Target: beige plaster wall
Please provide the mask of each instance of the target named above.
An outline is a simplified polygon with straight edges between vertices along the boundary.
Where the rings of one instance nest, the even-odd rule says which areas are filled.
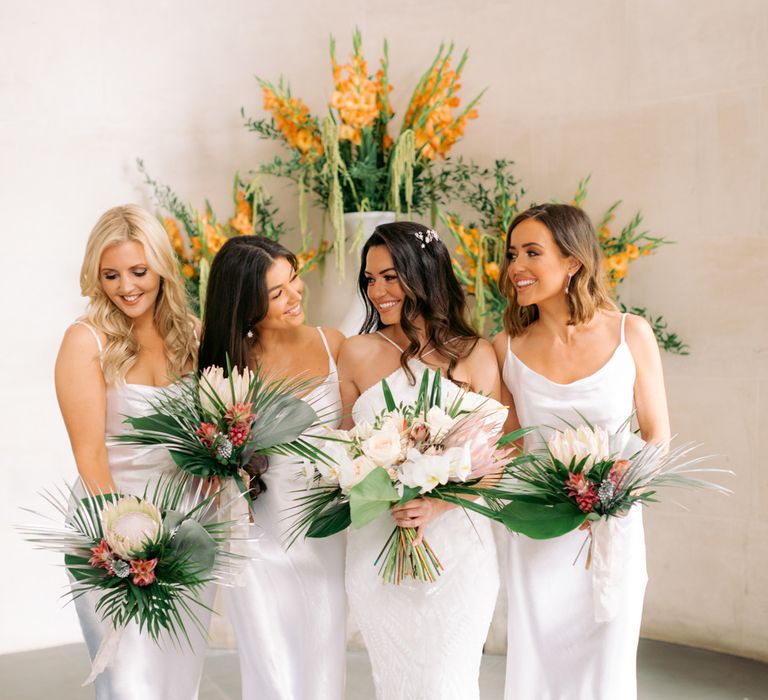
[[[327,36],[334,31],[343,55],[353,26],[361,27],[371,63],[384,36],[389,38],[396,107],[403,107],[414,81],[442,38],[471,49],[464,94],[490,87],[459,151],[477,159],[512,158],[533,199],[569,198],[580,176],[593,173],[588,209],[594,215],[618,197],[625,217],[642,207],[649,229],[679,242],[634,267],[623,297],[662,313],[693,347],[690,358],[664,357],[674,431],[720,454],[736,472],[731,499],[717,499],[708,494],[679,494],[687,512],[667,501],[647,513],[649,579],[643,631],[647,636],[768,659],[768,472],[759,454],[760,434],[768,425],[768,43],[768,4],[762,0],[588,0],[582,3],[431,0],[295,2],[135,2],[130,5],[72,0],[25,3],[15,0],[0,5],[0,200],[4,226],[0,368],[0,412],[7,435],[2,461],[0,541],[6,572],[0,580],[0,653],[72,641],[79,637],[74,614],[55,600],[65,581],[50,557],[30,552],[10,527],[25,519],[17,506],[34,502],[36,488],[74,476],[74,467],[52,392],[52,365],[62,331],[83,307],[76,284],[85,237],[101,211],[118,202],[151,202],[132,161],[142,155],[153,174],[198,205],[207,195],[218,210],[227,211],[233,170],[244,171],[276,151],[242,129],[239,108],[258,114],[261,104],[252,75],[290,77],[295,91],[319,112],[328,94]],[[273,184],[288,221],[298,223],[292,192]],[[492,647],[503,648],[503,610],[500,606]]]

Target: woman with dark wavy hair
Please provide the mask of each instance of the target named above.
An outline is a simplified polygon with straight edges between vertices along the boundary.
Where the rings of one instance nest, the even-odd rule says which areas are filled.
[[[539,425],[539,430],[525,437],[528,448],[539,445],[551,430],[586,422],[626,437],[624,427],[635,410],[642,439],[653,444],[664,444],[670,433],[660,354],[652,329],[643,318],[619,312],[607,293],[598,240],[586,212],[569,205],[543,203],[518,215],[511,223],[506,242],[506,258],[501,271],[501,287],[508,299],[503,331],[493,341],[503,376],[502,399],[510,408],[507,429]],[[592,570],[573,561],[584,541],[586,533],[577,531],[549,540],[536,540],[523,536],[508,536],[508,647],[505,697],[574,700],[631,699],[636,697],[636,655],[646,581],[645,549],[641,508],[638,504],[624,518],[612,518],[612,537],[622,562],[612,583],[622,602],[616,615],[608,619],[594,607]]]
[[[226,598],[239,649],[243,698],[251,700],[342,700],[344,693],[346,654],[346,605],[343,580],[344,535],[320,539],[299,539],[286,551],[283,534],[291,527],[285,510],[295,505],[295,492],[307,486],[297,475],[302,469],[292,458],[272,456],[266,471],[252,475],[251,486],[258,482],[251,537],[252,560],[247,565],[244,584],[225,590]],[[305,398],[321,416],[336,415],[330,427],[337,427],[340,402],[335,358],[344,337],[335,329],[306,326],[302,302],[304,284],[298,274],[296,257],[279,243],[259,236],[240,236],[227,241],[213,260],[209,279],[199,360],[200,369],[213,364],[225,367],[227,354],[233,366],[259,368],[266,378],[318,378],[318,384]]]
[[[369,652],[378,699],[423,698],[467,700],[479,697],[478,678],[482,650],[491,620],[499,584],[496,554],[489,520],[434,499],[418,498],[377,518],[364,528],[348,532],[346,584],[351,612],[359,626]],[[464,294],[453,273],[449,252],[433,230],[414,222],[398,222],[378,226],[363,248],[358,287],[368,309],[362,335],[347,339],[341,349],[339,367],[344,407],[344,427],[363,426],[386,408],[380,380],[385,377],[397,402],[414,402],[422,375],[428,369],[444,372],[443,397],[448,403],[462,391],[467,407],[500,398],[500,380],[490,344],[480,338],[469,323]],[[394,524],[424,531],[445,569],[434,583],[407,582],[397,586],[383,584],[373,563]]]

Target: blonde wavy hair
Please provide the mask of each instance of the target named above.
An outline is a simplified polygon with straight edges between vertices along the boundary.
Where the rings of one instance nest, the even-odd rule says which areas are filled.
[[[128,241],[136,241],[143,246],[149,268],[161,277],[160,288],[154,310],[154,324],[164,342],[169,376],[181,376],[190,364],[196,365],[197,343],[186,300],[185,290],[178,274],[178,264],[166,232],[157,218],[138,205],[128,204],[110,209],[100,217],[89,236],[80,275],[81,294],[90,300],[84,320],[106,335],[106,343],[100,359],[107,384],[124,384],[126,374],[136,362],[140,348],[131,320],[111,301],[102,288],[100,272],[101,257],[107,248]]]
[[[571,278],[566,296],[570,312],[569,325],[588,323],[599,309],[615,309],[616,307],[609,294],[602,262],[603,258],[599,243],[590,219],[582,209],[569,205],[548,203],[534,206],[517,215],[511,223],[507,234],[505,252],[509,250],[513,230],[522,222],[531,219],[539,221],[546,226],[563,256],[572,256],[581,263],[581,267]],[[500,289],[509,302],[504,315],[504,330],[513,338],[522,334],[528,326],[539,318],[537,305],[521,306],[518,302],[515,288],[508,274],[510,261],[507,253],[502,263],[499,278]]]

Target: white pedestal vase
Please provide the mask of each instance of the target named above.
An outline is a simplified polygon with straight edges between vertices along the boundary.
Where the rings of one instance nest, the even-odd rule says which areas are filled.
[[[358,235],[359,228],[362,220],[361,246],[367,240],[378,225],[395,221],[395,212],[383,211],[371,211],[369,212],[351,212],[344,214],[345,235],[347,243],[344,278],[340,280],[334,258],[327,259],[324,275],[322,298],[322,305],[319,316],[323,325],[337,328],[347,336],[358,334],[365,317],[365,309],[357,289],[361,247],[352,245]]]

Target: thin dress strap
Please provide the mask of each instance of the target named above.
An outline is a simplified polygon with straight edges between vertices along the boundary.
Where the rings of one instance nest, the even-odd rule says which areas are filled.
[[[103,348],[101,340],[98,334],[94,328],[89,324],[83,321],[77,321],[72,325],[81,325],[85,327],[90,331],[94,338],[96,342],[98,347],[99,353],[103,353]]]
[[[401,355],[404,351],[399,345],[379,331],[374,332],[379,335],[379,336],[383,338],[392,345],[400,351]]]
[[[424,353],[423,353],[418,357],[422,358],[425,357],[436,350],[438,348],[434,347],[433,348]],[[453,342],[459,338],[460,337],[456,336],[446,341],[449,343]]]
[[[620,329],[621,327],[620,336],[620,344],[623,344],[625,341],[625,323],[628,313],[623,313],[625,314],[622,314],[621,324]]]
[[[336,364],[331,351],[326,337],[321,327],[316,327],[319,333],[328,355],[329,363],[329,374],[336,372]]]

